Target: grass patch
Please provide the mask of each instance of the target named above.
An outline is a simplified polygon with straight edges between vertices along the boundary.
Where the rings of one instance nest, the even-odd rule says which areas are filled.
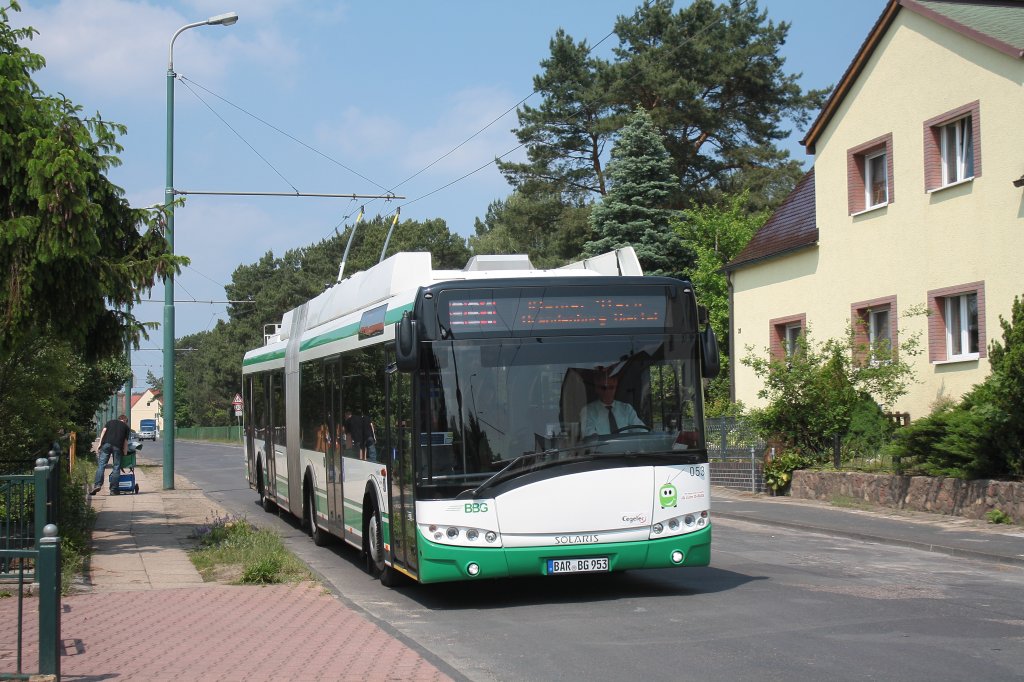
[[[95,471],[96,463],[94,458],[76,458],[74,467],[67,476],[62,476],[61,503],[59,531],[61,539],[61,591],[63,595],[69,594],[76,578],[83,573],[85,562],[91,551],[91,535],[97,514],[88,502],[87,490],[91,485]],[[68,461],[62,457],[62,464]]]
[[[227,582],[233,584],[270,584],[300,582],[312,580],[313,576],[304,564],[285,548],[279,535],[272,531],[256,528],[243,517],[218,516],[207,523],[194,529],[190,537],[196,540],[197,546],[189,552],[190,558],[204,580],[210,582]]]
[[[985,515],[989,523],[996,524],[1013,524],[1014,522],[1012,518],[1005,512],[999,509],[994,509],[987,512]]]

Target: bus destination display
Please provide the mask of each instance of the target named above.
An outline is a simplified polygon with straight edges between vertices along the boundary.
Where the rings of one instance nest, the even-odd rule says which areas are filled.
[[[639,295],[557,295],[547,296],[530,295],[525,292],[523,297],[476,298],[448,301],[447,311],[449,325],[453,333],[479,331],[531,332],[566,331],[577,329],[643,328],[662,329],[666,323],[666,300],[664,296]]]

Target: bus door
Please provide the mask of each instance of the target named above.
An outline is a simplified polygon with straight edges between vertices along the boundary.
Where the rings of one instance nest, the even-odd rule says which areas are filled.
[[[260,483],[259,477],[264,474],[258,469],[261,465],[272,471],[273,450],[272,431],[269,420],[270,418],[268,392],[269,375],[264,372],[246,376],[243,384],[246,426],[245,430],[247,451],[246,455],[249,474],[249,483],[258,490]],[[268,474],[262,482],[265,492],[270,495],[272,478]]]
[[[278,500],[278,483],[277,472],[281,470],[287,472],[286,429],[285,423],[286,408],[285,401],[284,370],[273,370],[269,375],[268,406],[269,419],[267,426],[267,457],[268,479],[266,483],[268,494],[274,500]]]
[[[392,354],[389,352],[386,376],[386,415],[387,433],[383,460],[388,464],[390,504],[390,541],[392,562],[413,575],[418,574],[417,544],[414,491],[413,442],[412,379],[411,375],[397,371]]]
[[[243,377],[242,387],[243,401],[243,416],[244,428],[243,432],[247,480],[251,488],[255,486],[257,480],[255,450],[256,446],[256,422],[254,418],[254,400],[253,381],[260,375],[248,375]]]
[[[324,367],[327,414],[326,421],[328,429],[326,463],[328,522],[327,527],[332,533],[342,537],[344,532],[343,515],[343,482],[341,457],[342,453],[342,429],[340,361],[336,358],[326,362]]]

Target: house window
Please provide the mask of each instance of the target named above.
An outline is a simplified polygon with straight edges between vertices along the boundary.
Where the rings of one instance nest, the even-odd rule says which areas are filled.
[[[946,333],[947,359],[964,359],[978,357],[978,305],[976,293],[957,295],[944,298],[946,313],[945,319]]]
[[[951,185],[968,181],[981,175],[980,130],[980,106],[978,100],[932,118],[924,123],[925,191],[932,191]]]
[[[889,322],[889,310],[886,308],[869,311],[869,321],[868,328],[870,344],[874,347],[883,342],[890,343]]]
[[[770,351],[772,359],[781,360],[799,351],[799,338],[806,332],[806,314],[800,314],[769,320]]]
[[[785,330],[785,352],[788,357],[796,354],[798,350],[798,340],[803,331],[802,325],[797,323],[786,325]]]
[[[971,122],[971,118],[967,117],[941,127],[940,131],[942,180],[944,185],[952,184],[973,176],[973,148]]]
[[[884,151],[872,155],[865,158],[865,208],[871,208],[888,203],[888,185],[886,169],[886,155]]]
[[[928,299],[931,314],[929,320],[929,357],[932,362],[975,360],[986,356],[984,282],[978,282],[929,292]]]
[[[896,347],[897,338],[897,320],[896,297],[891,296],[851,304],[851,319],[854,336],[854,353],[856,358],[873,363],[885,361],[892,357],[892,349]]]
[[[888,134],[848,150],[847,155],[848,187],[848,206],[850,214],[855,214],[892,203],[894,198],[893,154],[892,135]]]

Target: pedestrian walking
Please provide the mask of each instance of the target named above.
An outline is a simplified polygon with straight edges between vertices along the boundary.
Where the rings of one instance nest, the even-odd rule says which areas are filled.
[[[103,473],[108,461],[113,458],[112,471],[109,477],[109,495],[119,495],[118,485],[122,455],[127,454],[129,432],[127,415],[122,414],[116,419],[111,419],[104,427],[100,435],[100,446],[97,454],[98,466],[94,478],[94,485],[89,495],[94,495],[102,490]]]

